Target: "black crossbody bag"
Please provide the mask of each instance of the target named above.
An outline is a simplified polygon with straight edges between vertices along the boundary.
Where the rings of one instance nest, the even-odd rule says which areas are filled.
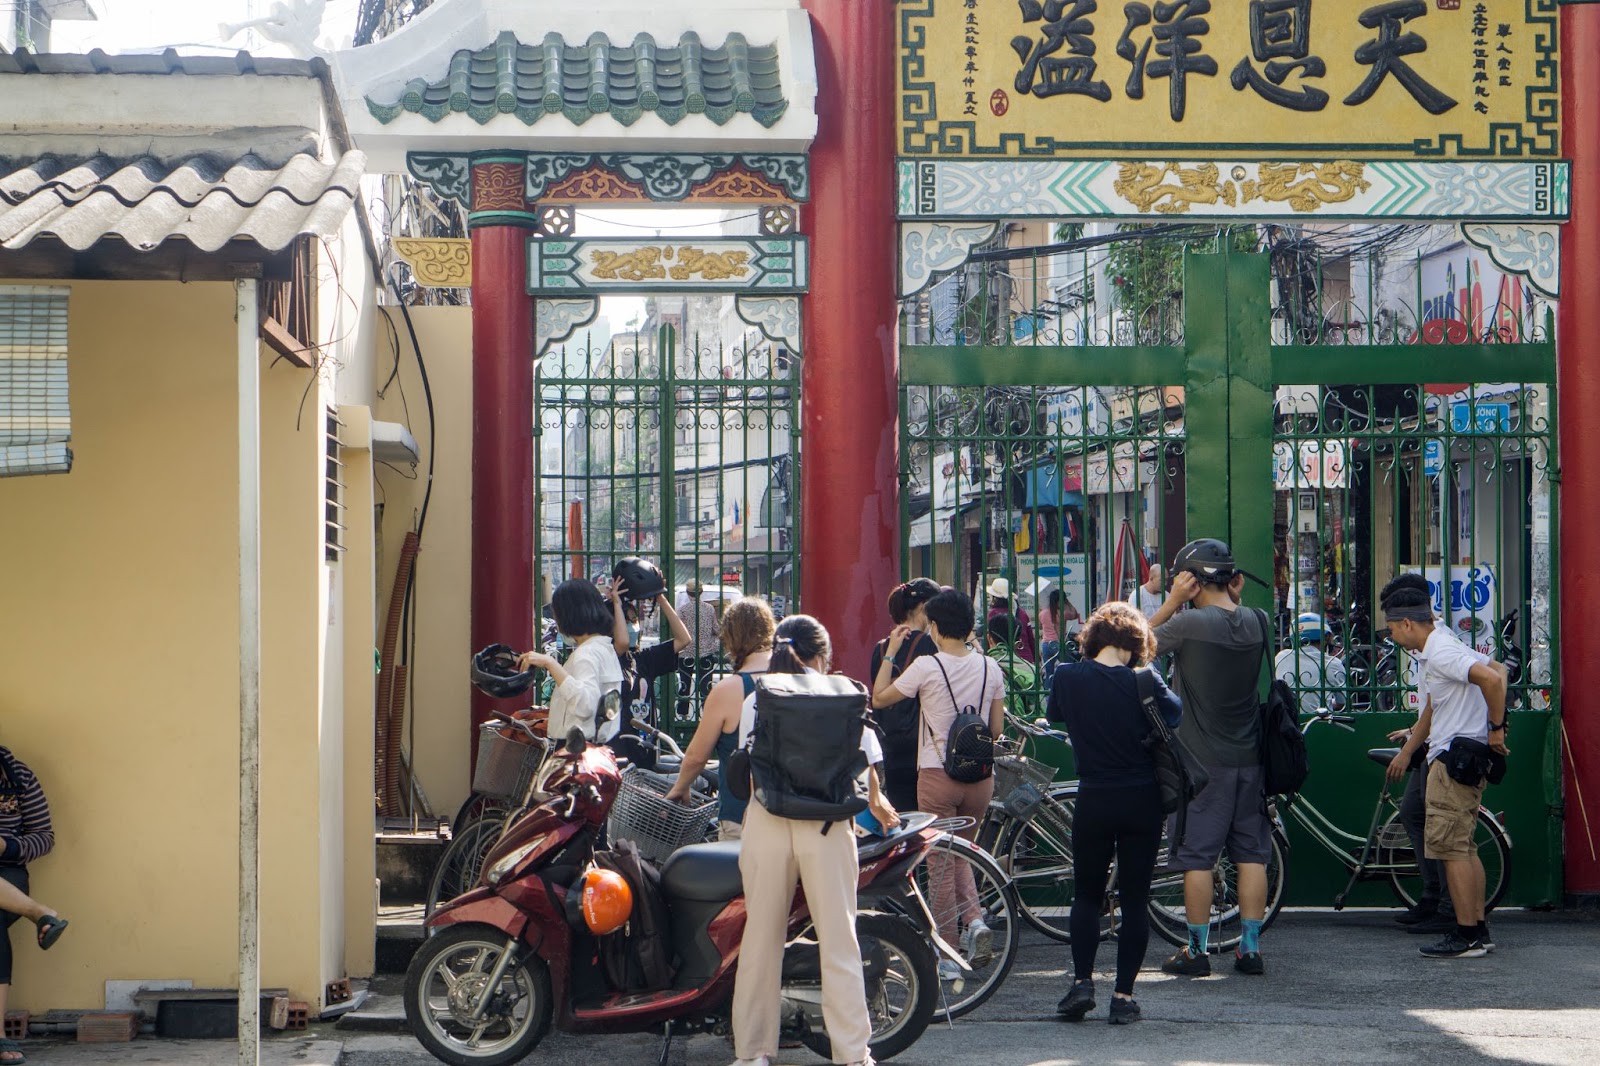
[[[1181,843],[1185,834],[1187,805],[1209,782],[1209,774],[1201,763],[1164,721],[1156,701],[1156,681],[1154,673],[1147,667],[1134,671],[1139,699],[1151,729],[1144,742],[1153,760],[1163,812],[1178,815],[1173,847]]]

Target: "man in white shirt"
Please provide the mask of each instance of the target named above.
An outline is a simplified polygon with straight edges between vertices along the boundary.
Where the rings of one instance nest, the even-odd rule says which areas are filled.
[[[1424,858],[1443,861],[1448,889],[1456,914],[1456,926],[1439,943],[1422,949],[1424,957],[1445,959],[1482,957],[1495,947],[1485,920],[1485,875],[1473,838],[1490,756],[1506,757],[1506,670],[1454,638],[1447,629],[1437,626],[1429,594],[1412,581],[1398,580],[1387,587],[1381,605],[1393,640],[1419,659],[1424,707],[1415,729],[1388,769],[1389,780],[1398,780],[1420,746],[1426,742],[1428,766]]]
[[[691,692],[696,700],[696,709],[704,702],[711,686],[712,674],[720,644],[720,625],[714,605],[703,594],[703,586],[697,578],[691,578],[685,589],[687,601],[678,608],[692,639],[691,645],[683,651],[679,663],[679,688],[678,711],[680,717],[687,717]]]
[[[1326,635],[1323,618],[1313,612],[1299,615],[1296,622],[1296,646],[1279,652],[1274,661],[1274,677],[1287,683],[1297,693],[1302,713],[1313,713],[1320,708],[1331,706],[1335,697],[1344,698],[1347,686],[1347,673],[1343,659],[1325,652]]]
[[[1153,618],[1165,601],[1164,576],[1161,564],[1152,564],[1146,581],[1136,589],[1136,605],[1145,616],[1147,620]]]

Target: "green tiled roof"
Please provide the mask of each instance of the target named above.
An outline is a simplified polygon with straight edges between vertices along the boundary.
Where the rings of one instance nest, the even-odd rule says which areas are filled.
[[[563,115],[577,125],[597,114],[610,114],[626,127],[651,112],[673,125],[689,114],[704,114],[720,126],[739,113],[750,114],[765,127],[777,123],[787,106],[780,80],[776,45],[751,47],[741,34],[730,34],[721,47],[708,49],[692,31],[666,47],[642,32],[627,46],[613,45],[604,33],[595,33],[582,45],[567,44],[559,34],[549,33],[539,45],[521,44],[511,32],[502,32],[493,45],[475,51],[461,50],[452,55],[447,75],[438,81],[411,80],[398,100],[385,104],[367,96],[368,109],[381,123],[388,123],[407,111],[437,122],[451,114],[465,114],[481,125],[500,114],[513,114],[529,126],[547,115]]]

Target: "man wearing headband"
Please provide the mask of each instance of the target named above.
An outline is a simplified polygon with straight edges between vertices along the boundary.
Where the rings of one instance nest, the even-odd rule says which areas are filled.
[[[1420,949],[1425,957],[1443,959],[1482,957],[1495,948],[1485,918],[1485,875],[1473,838],[1485,781],[1476,752],[1506,756],[1506,672],[1500,665],[1455,638],[1446,628],[1437,626],[1429,591],[1415,576],[1404,576],[1386,587],[1380,603],[1393,641],[1416,656],[1422,667],[1423,710],[1411,735],[1388,769],[1390,780],[1397,780],[1421,745],[1427,744],[1426,817],[1424,831],[1424,858],[1443,862],[1446,883],[1456,915],[1455,926],[1436,944]]]

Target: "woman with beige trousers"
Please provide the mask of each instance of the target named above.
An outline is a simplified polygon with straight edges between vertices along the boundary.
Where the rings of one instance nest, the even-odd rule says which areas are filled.
[[[734,990],[733,1017],[736,1066],[770,1066],[779,1044],[781,972],[789,915],[797,882],[803,889],[818,940],[822,977],[822,1011],[836,1064],[871,1066],[871,1021],[866,1002],[860,950],[855,931],[859,869],[854,828],[847,820],[824,833],[826,823],[776,817],[753,798],[745,814],[740,856],[747,913]],[[832,648],[826,630],[812,617],[794,614],[777,626],[768,673],[826,673]],[[877,768],[882,761],[881,746],[872,730],[864,730],[861,743],[868,762],[869,810],[888,829],[898,824],[900,818],[881,793]],[[756,694],[744,702],[738,733],[742,747],[754,730]]]

